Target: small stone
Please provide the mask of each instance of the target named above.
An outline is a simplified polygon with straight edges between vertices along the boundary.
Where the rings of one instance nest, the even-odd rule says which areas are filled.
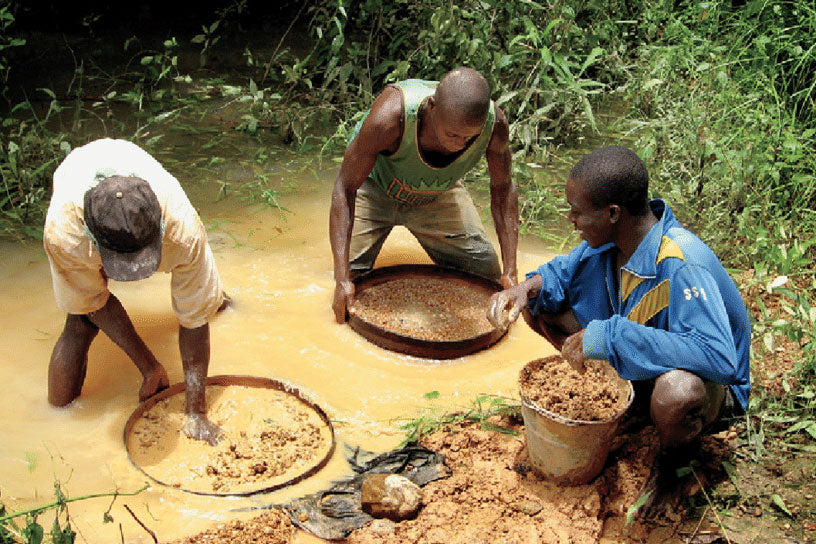
[[[671,510],[667,510],[665,513],[666,518],[674,522],[679,522],[682,518],[682,517],[681,513]]]
[[[364,479],[361,486],[361,504],[363,511],[376,518],[387,518],[393,521],[400,521],[414,517],[418,511],[421,504],[422,492],[418,486],[403,476],[392,474],[371,474]]]
[[[510,504],[510,507],[517,511],[528,515],[529,516],[534,516],[542,510],[542,506],[537,502],[529,500],[525,500],[521,501],[518,501]]]
[[[380,536],[384,536],[393,535],[396,529],[396,523],[388,519],[376,519],[370,523],[368,527],[373,534]]]

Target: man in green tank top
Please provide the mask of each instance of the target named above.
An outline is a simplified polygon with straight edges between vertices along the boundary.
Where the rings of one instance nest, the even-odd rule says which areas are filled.
[[[446,74],[440,82],[408,80],[387,86],[376,98],[370,110],[353,131],[335,182],[330,213],[330,234],[336,283],[333,306],[337,323],[345,323],[354,295],[353,277],[372,268],[375,260],[393,226],[402,225],[409,229],[435,263],[460,269],[501,282],[505,289],[517,283],[516,255],[518,232],[518,206],[516,186],[511,177],[508,121],[504,114],[490,99],[490,88],[484,77],[473,69],[460,67]],[[486,157],[490,177],[491,211],[501,250],[501,267],[496,253],[486,235],[478,213],[461,180],[477,163],[482,156]]]

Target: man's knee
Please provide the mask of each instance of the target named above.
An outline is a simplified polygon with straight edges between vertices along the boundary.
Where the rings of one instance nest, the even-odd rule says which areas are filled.
[[[63,335],[70,335],[75,338],[82,339],[89,337],[92,339],[98,333],[99,329],[85,314],[78,315],[76,314],[67,314]]]
[[[706,423],[707,415],[710,411],[712,402],[717,399],[711,399],[705,382],[698,376],[685,370],[675,369],[660,376],[656,379],[650,402],[651,417],[656,426],[664,449],[676,447],[692,440],[699,435]]]
[[[501,277],[501,267],[499,263],[497,255],[491,249],[490,253],[481,254],[473,261],[471,269],[472,272],[478,275],[495,281],[499,281]],[[463,267],[467,269],[469,267]]]
[[[466,243],[464,247],[466,261],[458,266],[468,269],[473,273],[492,280],[497,281],[501,278],[501,267],[498,255],[489,240],[483,235],[479,233],[475,233],[465,237]]]
[[[565,340],[571,335],[581,330],[582,328],[575,315],[571,309],[565,311],[558,314],[540,314],[534,317],[526,307],[523,313],[523,317],[532,330],[545,337],[556,349],[560,351]]]

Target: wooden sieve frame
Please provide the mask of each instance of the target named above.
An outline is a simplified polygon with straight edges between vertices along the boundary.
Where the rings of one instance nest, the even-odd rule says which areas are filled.
[[[506,330],[494,329],[485,333],[465,339],[448,341],[440,340],[427,340],[406,335],[385,329],[350,312],[348,323],[351,328],[372,343],[385,349],[418,357],[434,359],[451,359],[474,353],[494,345],[506,334]],[[377,268],[361,275],[353,280],[357,294],[377,285],[393,280],[408,278],[430,278],[451,280],[466,284],[470,287],[493,293],[501,291],[502,287],[498,282],[460,270],[436,265],[422,264],[406,264]]]

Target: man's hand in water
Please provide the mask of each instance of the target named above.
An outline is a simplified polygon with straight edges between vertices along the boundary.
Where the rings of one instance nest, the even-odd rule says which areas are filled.
[[[335,289],[333,303],[332,305],[337,323],[342,324],[347,321],[348,311],[352,304],[355,292],[354,284],[347,279],[342,281],[337,281]]]
[[[188,414],[185,422],[183,428],[184,433],[194,439],[205,441],[214,447],[218,442],[224,438],[222,430],[208,419],[204,414]]]
[[[144,377],[142,385],[139,392],[139,401],[142,402],[159,392],[169,387],[169,382],[167,373],[165,369],[162,365],[157,363],[157,366]]]

